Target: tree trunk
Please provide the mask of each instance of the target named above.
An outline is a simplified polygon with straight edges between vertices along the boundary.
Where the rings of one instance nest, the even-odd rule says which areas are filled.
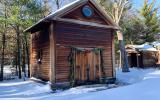
[[[26,56],[25,51],[25,44],[23,42],[22,47],[23,45],[23,49],[22,53],[23,51],[22,56],[22,71],[24,75],[23,77],[25,80],[26,74],[26,59],[25,61],[26,57],[25,54]]]
[[[18,76],[18,58],[17,54],[19,53],[15,52],[14,51],[15,55],[14,53],[14,59],[16,70],[16,76]]]
[[[30,75],[30,59],[29,48],[27,39],[27,35],[24,33],[23,37],[24,41],[24,47],[26,48],[24,48],[26,56],[25,54],[26,62],[27,66],[28,64],[28,69],[27,72],[28,70],[28,75],[27,75],[29,79]]]
[[[19,79],[21,79],[22,78],[21,73],[21,61],[20,48],[20,34],[19,27],[17,27],[17,52],[18,50],[17,55],[17,63],[18,67]]]
[[[5,9],[4,13],[6,14],[4,14],[5,20],[4,27],[4,31],[2,35],[2,53],[1,57],[2,55],[1,60],[1,64],[0,77],[0,81],[3,81],[3,74],[4,64],[4,60],[5,52],[4,54],[5,50],[5,43],[6,39],[5,35],[7,31],[6,27],[7,28],[6,20],[7,18],[6,12],[7,14],[6,9],[6,3],[3,1]]]
[[[26,55],[27,59],[28,71],[28,78],[30,78],[30,58],[29,54],[30,56],[29,51],[28,45],[26,45],[26,53],[27,57]]]
[[[1,57],[2,55],[1,60],[1,66],[0,77],[0,81],[3,81],[3,74],[4,62],[4,56],[5,44],[5,33],[3,33],[2,38],[2,53]]]
[[[127,55],[124,42],[123,39],[123,37],[122,32],[118,31],[117,30],[117,34],[119,42],[119,46],[121,54],[121,57],[123,61],[122,72],[129,72],[128,58]]]
[[[128,58],[127,55],[125,47],[123,40],[119,40],[119,43],[121,55],[123,61],[122,72],[129,72]]]
[[[26,55],[28,68],[28,79],[30,76],[30,57],[28,44],[27,37],[25,35],[25,43]]]

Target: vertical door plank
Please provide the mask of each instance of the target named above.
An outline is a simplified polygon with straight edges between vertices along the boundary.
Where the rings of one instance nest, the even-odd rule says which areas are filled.
[[[101,56],[100,50],[98,55],[99,61],[98,59],[99,65],[98,64],[99,68],[99,78],[101,82],[101,75],[102,77],[101,71],[102,73],[101,68],[101,58],[100,54]]]

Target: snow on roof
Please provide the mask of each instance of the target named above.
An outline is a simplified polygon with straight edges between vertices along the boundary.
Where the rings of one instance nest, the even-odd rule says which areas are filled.
[[[44,20],[50,18],[50,17],[54,17],[57,13],[62,11],[67,8],[81,1],[82,0],[76,0],[68,4],[57,10],[47,16],[46,15],[46,19],[45,17]],[[85,1],[87,0],[83,0]],[[43,19],[42,18],[42,20],[43,20]]]
[[[57,19],[56,18],[57,17],[62,14],[68,11],[68,10],[76,8],[76,7],[89,1],[93,3],[100,11],[101,13],[102,11],[102,15],[103,15],[112,23],[110,24],[114,24],[113,25],[116,29],[120,29],[120,28],[110,17],[100,6],[101,5],[97,4],[95,0],[77,0],[75,1],[74,1],[66,5],[52,13],[44,18],[40,20],[36,23],[30,27],[25,30],[24,32],[30,31],[30,30],[43,22],[44,22],[51,19],[52,21],[52,17],[53,19]],[[54,16],[55,18],[53,18]]]
[[[58,13],[71,6],[81,1],[82,0],[77,0],[75,1],[74,1],[70,3],[55,11],[44,18],[40,20],[36,23],[30,27],[25,30],[26,31],[30,30],[33,26],[34,27],[44,21],[48,19],[57,15],[57,13]],[[85,0],[85,1],[86,1],[87,0]]]
[[[155,47],[160,46],[160,41],[154,41],[156,42],[152,42],[152,45]]]
[[[132,47],[139,50],[140,51],[159,51],[154,47],[152,47],[154,46],[149,44],[149,43],[145,43],[141,45],[129,45]]]

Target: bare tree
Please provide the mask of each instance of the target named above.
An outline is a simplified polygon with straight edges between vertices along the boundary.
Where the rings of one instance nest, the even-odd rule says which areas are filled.
[[[129,1],[127,0],[98,0],[103,7],[105,7],[105,9],[117,25],[119,25],[120,21],[121,20],[124,13],[126,11],[131,8]],[[121,56],[124,63],[122,64],[124,64],[122,68],[122,71],[125,72],[129,72],[129,68],[127,54],[126,55],[125,45],[123,39],[123,34],[121,30],[120,30],[118,31],[117,32],[118,39],[119,41],[119,45],[121,53]]]
[[[49,5],[49,1],[48,0],[44,0],[44,14],[45,18],[49,13],[50,15],[51,9]]]
[[[55,0],[55,2],[58,10],[60,7],[60,0]]]

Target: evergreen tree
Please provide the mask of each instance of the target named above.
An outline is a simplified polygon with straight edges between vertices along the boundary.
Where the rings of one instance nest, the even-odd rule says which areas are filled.
[[[141,16],[140,19],[144,22],[145,26],[145,30],[146,30],[143,35],[144,37],[142,38],[146,41],[144,42],[150,42],[155,41],[155,37],[154,39],[155,34],[159,33],[160,31],[160,27],[158,26],[160,26],[159,22],[158,13],[159,7],[155,7],[155,5],[156,1],[154,0],[152,0],[152,1],[150,4],[148,0],[144,0],[144,3],[142,9],[140,11]]]
[[[2,5],[3,12],[1,12],[0,20],[2,24],[1,25],[4,29],[3,31],[2,29],[0,33],[2,34],[1,37],[2,42],[1,49],[1,63],[0,76],[0,81],[3,81],[3,74],[4,64],[5,50],[5,44],[6,38],[5,40],[6,35],[5,35],[7,31],[7,15],[6,4],[8,3],[3,0],[0,1],[0,2],[3,6]]]
[[[130,44],[142,44],[146,42],[151,42],[155,41],[155,35],[159,33],[160,31],[158,13],[159,8],[157,7],[155,7],[155,0],[154,0],[150,3],[149,4],[148,0],[144,0],[144,2],[143,6],[138,13],[137,11],[136,13],[133,17],[133,15],[127,18],[123,19],[123,23],[122,27],[124,32],[124,36],[126,37],[126,42],[128,42]]]
[[[0,12],[0,22],[1,20],[0,26],[2,26],[0,30],[2,41],[0,44],[2,44],[1,47],[2,47],[1,54],[4,55],[4,47],[6,47],[5,53],[6,51],[7,56],[9,56],[9,53],[7,52],[12,52],[12,56],[11,58],[16,54],[15,58],[16,63],[14,63],[18,66],[19,72],[19,78],[21,78],[22,65],[23,66],[25,67],[26,60],[24,59],[27,59],[27,63],[29,68],[29,42],[28,44],[29,38],[29,34],[25,33],[23,33],[24,30],[40,19],[44,17],[43,13],[44,9],[41,4],[41,3],[36,0],[1,0],[0,3],[0,7],[3,8]],[[9,49],[9,46],[4,46],[4,43],[6,44],[5,42],[11,40],[12,34],[14,34],[14,41],[13,41],[16,45],[13,46],[13,49]],[[1,60],[2,64],[0,65],[4,66],[4,58],[5,57],[1,56],[3,59]],[[12,42],[8,42],[7,45],[10,44],[12,44]],[[7,37],[3,35],[4,32],[6,36],[7,34]],[[6,11],[7,15],[5,16],[4,17]],[[3,31],[7,30],[7,33]],[[8,3],[3,3],[4,1]],[[29,77],[29,73],[28,71],[28,75]],[[4,41],[4,38],[6,40]],[[24,70],[22,71],[25,72]],[[5,10],[4,8],[5,6]],[[2,66],[1,68],[3,68]],[[24,69],[26,68],[22,68]],[[2,69],[1,71],[3,71]],[[26,55],[28,56],[25,56]]]

